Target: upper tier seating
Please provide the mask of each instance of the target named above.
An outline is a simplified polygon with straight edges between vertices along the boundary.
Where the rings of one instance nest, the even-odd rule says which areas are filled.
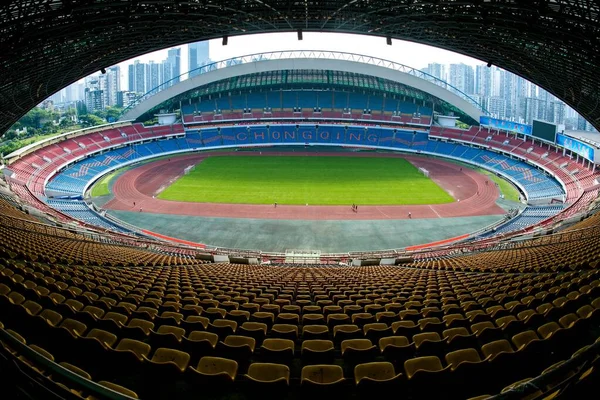
[[[285,118],[304,117],[367,119],[417,124],[430,125],[433,112],[431,107],[416,104],[411,101],[406,101],[359,93],[335,91],[313,91],[292,90],[288,91],[275,91],[259,93],[236,94],[204,101],[200,103],[182,105],[183,122],[187,124],[227,119],[258,118]]]
[[[514,154],[550,169],[552,173],[566,185],[567,191],[567,202],[575,202],[581,195],[584,189],[593,186],[596,178],[600,177],[600,171],[596,172],[592,171],[581,162],[562,156],[562,152],[556,148],[549,150],[547,145],[542,146],[542,144],[515,138],[511,135],[493,130],[489,131],[485,128],[473,127],[467,130],[452,128],[445,128],[432,125],[430,135],[450,138],[462,141],[481,144]],[[580,169],[579,173],[574,175],[570,172],[575,169]],[[564,163],[568,163],[566,167],[561,167]]]
[[[9,169],[15,173],[15,178],[27,184],[35,195],[43,195],[45,180],[56,170],[77,158],[93,152],[127,142],[131,142],[170,135],[183,134],[183,128],[181,124],[146,128],[141,124],[134,124],[126,127],[108,129],[79,136],[46,146],[11,163]]]

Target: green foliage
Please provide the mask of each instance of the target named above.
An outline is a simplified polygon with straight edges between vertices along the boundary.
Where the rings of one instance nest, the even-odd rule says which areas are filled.
[[[511,183],[505,179],[491,172],[481,168],[477,168],[476,170],[481,173],[490,177],[490,179],[498,185],[500,192],[504,195],[505,199],[517,202],[519,202],[520,193],[518,189]]]
[[[31,110],[16,123],[6,132],[2,136],[2,141],[0,144],[0,153],[4,154],[8,154],[20,148],[40,140],[46,138],[82,128],[105,124],[107,119],[116,120],[121,113],[122,109],[118,107],[109,107],[105,110],[96,112],[92,114],[88,114],[86,106],[83,102],[77,102],[75,107],[70,108],[61,113],[47,110],[37,107]],[[75,116],[79,116],[81,124],[77,124],[73,120]],[[17,133],[17,130],[22,130],[25,129],[25,133]]]
[[[98,116],[93,114],[86,114],[88,115],[80,116],[80,121],[83,127],[90,127],[100,125],[106,123],[105,120]]]
[[[58,120],[59,115],[55,112],[51,112],[41,108],[37,107],[31,110],[16,123],[13,128],[17,129],[24,128],[41,128],[43,124],[54,120]]]
[[[448,203],[454,201],[452,197],[431,180],[423,175],[409,162],[400,158],[352,157],[254,156],[215,156],[206,159],[196,166],[195,170],[179,179],[159,195],[160,199],[194,202],[203,202],[261,204],[277,204],[348,205],[355,203],[361,205],[426,204]]]
[[[60,123],[59,126],[60,129],[65,129],[70,127],[74,125],[74,122],[69,118],[63,118]]]
[[[150,126],[158,124],[158,117],[155,117],[142,123],[146,126]]]
[[[37,135],[29,137],[22,139],[16,139],[8,141],[3,142],[0,146],[0,154],[6,155],[20,148],[36,142],[46,138],[55,136],[64,132],[58,131],[57,133],[53,133],[44,135]],[[77,129],[76,127],[72,129]]]
[[[88,112],[87,107],[85,103],[81,101],[79,101],[76,103],[76,107],[77,113],[79,116],[86,115]]]
[[[105,176],[94,185],[91,192],[91,196],[94,197],[109,195],[110,193],[109,187],[111,180],[120,172],[117,170]]]
[[[120,116],[124,108],[120,107],[107,107],[105,110],[105,117],[107,121],[117,121]]]

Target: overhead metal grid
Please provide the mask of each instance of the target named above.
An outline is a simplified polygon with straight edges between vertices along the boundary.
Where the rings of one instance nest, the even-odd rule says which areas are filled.
[[[552,93],[577,110],[595,126],[600,127],[599,86],[597,82],[600,72],[600,27],[598,19],[599,2],[589,0],[437,0],[433,1],[403,0],[290,1],[286,0],[133,0],[13,0],[4,2],[0,9],[0,133],[4,131],[34,106],[63,87],[91,73],[144,53],[175,45],[199,40],[252,33],[290,31],[319,31],[357,33],[409,40],[448,49],[483,60],[520,75]]]

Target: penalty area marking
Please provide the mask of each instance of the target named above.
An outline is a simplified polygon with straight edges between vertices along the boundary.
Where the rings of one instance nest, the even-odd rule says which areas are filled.
[[[192,170],[195,168],[196,164],[192,164],[185,168],[182,173],[169,180],[168,183],[164,184],[158,188],[156,192],[154,193],[153,198],[154,198],[160,194],[161,192],[165,190],[169,187],[176,181],[183,176],[188,174],[190,170]]]

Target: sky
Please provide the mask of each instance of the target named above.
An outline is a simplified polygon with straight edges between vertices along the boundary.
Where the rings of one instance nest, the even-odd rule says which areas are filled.
[[[399,40],[392,40],[392,45],[387,45],[385,37],[377,37],[360,35],[308,32],[303,32],[303,41],[298,41],[296,32],[290,33],[271,33],[228,37],[228,46],[223,46],[221,39],[210,41],[210,57],[212,61],[218,61],[249,54],[273,51],[288,50],[328,50],[355,53],[377,57],[393,61],[419,69],[425,67],[430,63],[438,63],[442,64],[461,63],[472,65],[482,64],[482,61],[438,48]],[[129,64],[138,59],[142,62],[154,61],[159,62],[167,57],[167,49],[151,53],[120,63],[123,87],[127,86],[127,69]],[[181,61],[182,73],[187,71],[188,60],[187,45],[177,46],[181,48]]]

